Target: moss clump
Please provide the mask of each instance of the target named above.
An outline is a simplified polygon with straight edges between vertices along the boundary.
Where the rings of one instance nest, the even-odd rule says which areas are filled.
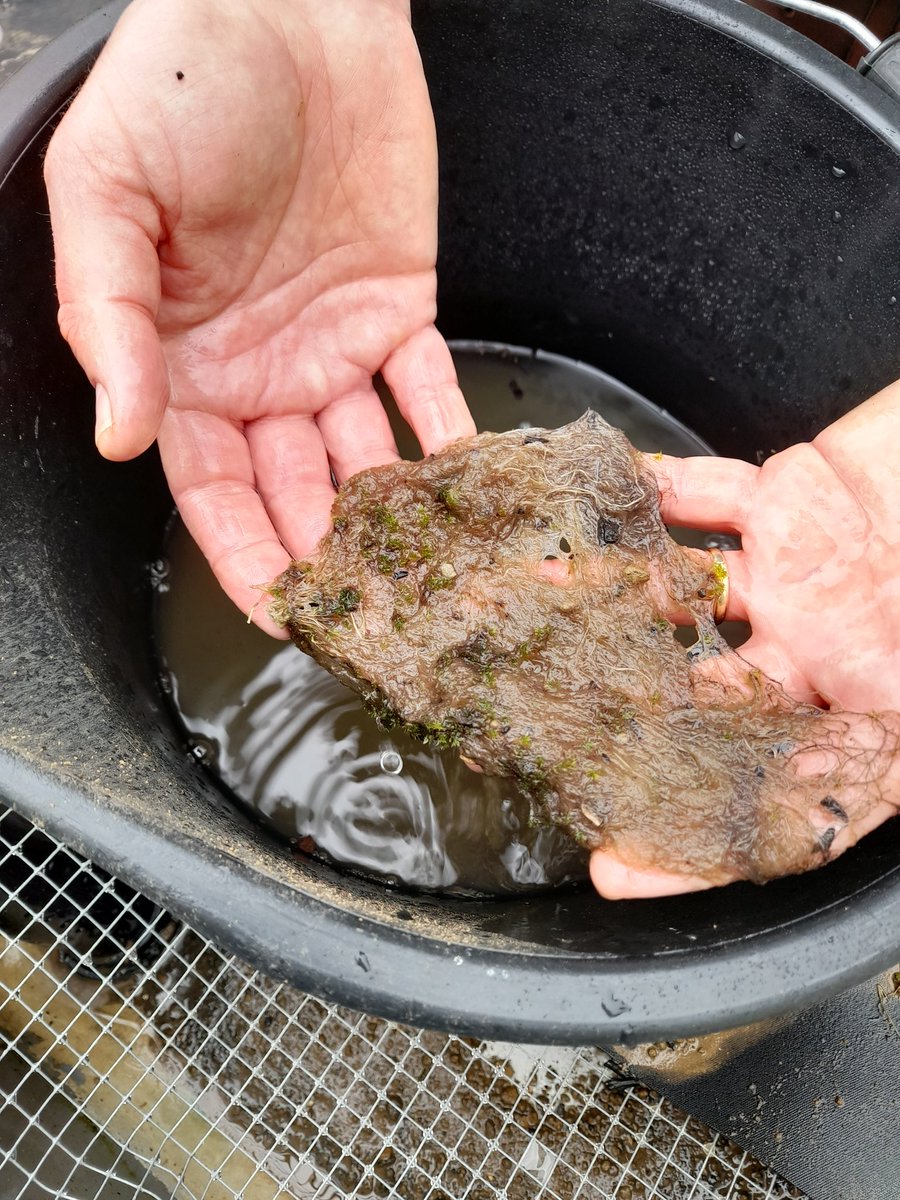
[[[390,532],[396,532],[400,527],[400,522],[396,515],[383,503],[379,503],[374,506],[371,513],[372,519],[377,525]]]
[[[403,721],[398,712],[378,688],[362,694],[362,701],[367,711],[376,721],[381,728],[389,731],[403,725]]]
[[[528,639],[518,643],[509,657],[508,662],[515,666],[519,666],[524,662],[532,659],[541,651],[546,648],[551,636],[551,629],[549,625],[544,625],[535,629]]]
[[[361,594],[359,590],[353,587],[346,586],[340,589],[336,597],[324,598],[322,602],[322,608],[323,616],[330,617],[337,615],[345,615],[358,609],[361,601]]]
[[[458,490],[454,487],[449,485],[445,485],[437,489],[436,498],[441,505],[450,513],[456,514],[460,508],[460,496]]]
[[[709,569],[711,581],[706,588],[706,593],[713,601],[719,601],[724,597],[727,580],[727,569],[726,564],[717,559],[712,559]]]
[[[362,693],[362,701],[367,711],[376,721],[381,728],[387,731],[399,731],[426,745],[442,750],[458,749],[465,733],[466,725],[453,717],[420,721],[404,719],[380,689],[372,689]]]
[[[464,662],[474,669],[486,683],[493,687],[496,679],[495,668],[502,659],[502,655],[493,644],[490,636],[486,630],[480,630],[468,638],[460,645],[454,651],[456,657]]]
[[[522,791],[534,805],[541,806],[546,805],[553,791],[551,779],[545,758],[541,755],[522,754],[515,759],[512,765],[512,771]]]
[[[424,744],[440,750],[450,750],[459,749],[463,736],[463,730],[455,720],[449,718],[442,721],[434,720],[422,722],[408,722],[403,726],[404,730],[408,735]]]
[[[456,581],[455,577],[449,577],[442,575],[438,571],[428,576],[425,581],[425,586],[429,592],[438,592],[453,587]]]
[[[546,646],[550,639],[550,627],[545,625],[535,629],[528,639],[519,642],[511,649],[506,649],[497,641],[498,631],[496,626],[491,625],[471,635],[453,651],[455,656],[474,668],[491,687],[495,684],[497,671],[502,668],[515,669],[533,658]]]

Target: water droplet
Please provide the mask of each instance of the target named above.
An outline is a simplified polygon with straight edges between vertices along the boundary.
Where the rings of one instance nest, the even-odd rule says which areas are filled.
[[[836,255],[836,261],[841,264],[844,262],[844,258],[840,255]]]
[[[616,1017],[629,1010],[630,1006],[628,1002],[615,995],[610,995],[601,999],[601,1006],[604,1012],[610,1017]]]
[[[897,304],[897,295],[892,295],[889,299],[889,305],[893,306]]]
[[[208,739],[201,737],[195,737],[189,742],[188,747],[191,757],[201,764],[208,766],[214,763],[216,759],[216,749],[213,743]]]
[[[847,173],[846,170],[834,164],[831,169],[834,177],[839,179],[845,177]]]
[[[723,533],[714,533],[706,535],[704,539],[704,544],[707,549],[715,549],[732,551],[741,549],[740,538],[734,535]]]
[[[621,1045],[628,1046],[632,1045],[634,1041],[635,1030],[633,1025],[629,1024],[622,1028],[619,1037],[619,1042]]]
[[[166,583],[168,578],[170,569],[168,561],[164,557],[151,562],[149,569],[150,585],[156,589],[161,590]]]
[[[380,765],[383,772],[392,775],[399,775],[403,769],[403,760],[400,754],[393,750],[383,751],[380,757]]]
[[[734,131],[730,136],[729,141],[729,145],[732,150],[738,151],[743,149],[746,145],[747,140],[745,136],[738,131]]]
[[[463,964],[463,957],[459,955],[455,955],[452,961],[454,965],[459,966]]]
[[[689,663],[693,664],[703,660],[707,657],[706,649],[702,641],[698,640],[687,649],[686,654]]]
[[[837,222],[841,221],[842,215],[840,211],[834,209],[833,216],[833,221]]]

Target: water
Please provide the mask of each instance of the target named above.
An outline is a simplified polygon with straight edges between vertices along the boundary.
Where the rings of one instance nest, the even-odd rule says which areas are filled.
[[[559,831],[530,828],[528,807],[509,782],[474,774],[451,753],[436,753],[395,732],[385,733],[363,711],[356,697],[293,646],[272,641],[245,620],[226,598],[181,523],[173,522],[163,557],[152,564],[162,682],[186,728],[186,751],[218,776],[223,784],[264,823],[300,849],[410,887],[491,894],[557,886],[586,874],[586,855]],[[596,370],[561,358],[508,348],[459,343],[453,348],[461,383],[480,429],[566,424],[592,406],[621,428],[640,449],[683,455],[709,452],[707,445],[665,413]],[[409,432],[395,421],[401,453],[416,457],[419,451]]]

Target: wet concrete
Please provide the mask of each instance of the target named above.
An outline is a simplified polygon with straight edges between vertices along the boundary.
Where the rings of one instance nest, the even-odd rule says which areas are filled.
[[[0,0],[0,85],[8,79],[44,45],[79,20],[103,6],[96,0]]]

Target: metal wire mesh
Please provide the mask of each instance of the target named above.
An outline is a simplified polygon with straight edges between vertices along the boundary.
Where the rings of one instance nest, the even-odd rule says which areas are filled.
[[[288,1196],[311,1200],[363,1197],[577,1200],[776,1200],[800,1196],[732,1143],[681,1113],[662,1097],[624,1081],[603,1050],[500,1045],[418,1030],[327,1004],[267,977],[228,955],[89,862],[85,862],[8,810],[0,809],[0,1195],[6,1200],[233,1200]]]

